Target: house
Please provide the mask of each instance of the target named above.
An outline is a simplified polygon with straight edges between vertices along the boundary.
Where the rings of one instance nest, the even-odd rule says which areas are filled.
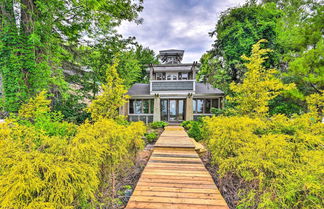
[[[200,83],[196,81],[196,75],[199,69],[198,62],[188,63],[181,63],[184,54],[184,50],[164,50],[159,52],[159,56],[162,64],[149,65],[146,70],[149,77],[149,84],[137,83],[132,86],[127,93],[130,97],[129,101],[124,106],[120,108],[120,113],[128,117],[129,121],[143,121],[147,123],[155,121],[166,121],[170,123],[178,123],[185,120],[196,120],[198,117],[211,115],[211,108],[223,108],[223,102],[224,94],[221,90],[214,88],[209,84]]]

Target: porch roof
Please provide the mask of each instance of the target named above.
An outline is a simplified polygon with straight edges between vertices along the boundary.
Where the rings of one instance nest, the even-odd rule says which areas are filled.
[[[140,95],[150,95],[150,85],[148,84],[136,83],[128,90],[127,94],[131,96]]]
[[[224,94],[224,92],[217,88],[212,87],[212,85],[208,83],[198,83],[196,82],[195,90],[195,94],[219,94],[217,95],[221,94]]]

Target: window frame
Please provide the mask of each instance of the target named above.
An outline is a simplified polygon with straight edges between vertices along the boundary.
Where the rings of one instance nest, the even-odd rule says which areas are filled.
[[[154,99],[130,99],[129,102],[128,114],[131,115],[152,115],[154,111]],[[136,107],[137,102],[139,102],[140,105],[139,112],[137,112]],[[144,105],[144,103],[147,103],[147,111],[143,111],[146,109]],[[145,113],[146,112],[148,113]]]
[[[193,114],[212,114],[211,109],[214,108],[220,108],[220,98],[197,98],[193,99]],[[198,112],[198,100],[202,100],[203,101],[202,108],[203,106],[203,110],[202,112]],[[209,102],[209,108],[207,106],[207,99]],[[209,109],[210,110],[208,112],[207,109]],[[216,106],[213,105],[216,104]]]

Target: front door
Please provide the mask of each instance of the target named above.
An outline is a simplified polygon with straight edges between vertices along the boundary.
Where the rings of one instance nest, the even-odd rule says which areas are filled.
[[[161,119],[165,121],[176,122],[183,121],[184,119],[184,108],[185,100],[183,99],[163,99],[165,100],[161,100]]]

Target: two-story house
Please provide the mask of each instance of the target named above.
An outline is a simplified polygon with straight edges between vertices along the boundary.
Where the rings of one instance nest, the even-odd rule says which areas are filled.
[[[120,109],[121,114],[127,116],[130,121],[143,121],[147,123],[155,121],[166,121],[170,123],[178,123],[185,120],[195,120],[201,116],[211,115],[211,108],[223,108],[223,102],[224,94],[221,90],[214,88],[209,84],[200,83],[196,81],[196,75],[198,71],[198,62],[188,63],[181,63],[184,54],[184,50],[162,50],[159,55],[159,56],[163,64],[158,64],[150,65],[146,70],[149,77],[149,84],[138,83],[134,84],[129,90],[127,94],[130,96],[129,102]]]

